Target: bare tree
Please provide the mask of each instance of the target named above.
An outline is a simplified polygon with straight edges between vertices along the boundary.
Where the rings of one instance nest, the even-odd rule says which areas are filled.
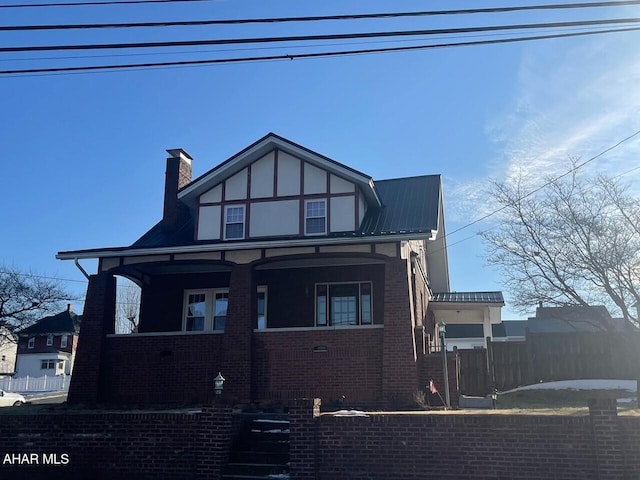
[[[30,273],[22,272],[13,267],[0,265],[0,345],[6,342],[15,342],[15,333],[47,315],[57,312],[63,308],[63,302],[71,299],[69,294],[62,286],[59,281]]]
[[[617,180],[603,176],[580,179],[574,172],[572,176],[553,182],[534,196],[528,196],[521,181],[512,186],[499,182],[494,182],[490,194],[501,208],[502,218],[497,228],[483,233],[488,250],[487,258],[489,263],[501,267],[509,291],[517,309],[524,311],[541,301],[552,306],[603,304],[620,312],[625,319],[637,324],[637,316],[631,307],[640,300],[640,201],[632,196]]]
[[[138,329],[140,302],[140,288],[134,283],[119,276],[118,280],[116,318],[116,329],[117,333],[137,333]],[[124,280],[121,285],[121,280]]]

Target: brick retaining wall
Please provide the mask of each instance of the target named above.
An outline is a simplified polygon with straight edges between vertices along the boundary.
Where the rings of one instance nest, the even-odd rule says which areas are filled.
[[[58,478],[87,480],[110,479],[216,479],[227,460],[231,431],[231,411],[221,407],[208,407],[197,413],[81,413],[0,415],[0,478],[33,480]],[[28,454],[30,462],[20,464],[6,461],[8,456]],[[43,465],[48,460],[60,463]]]

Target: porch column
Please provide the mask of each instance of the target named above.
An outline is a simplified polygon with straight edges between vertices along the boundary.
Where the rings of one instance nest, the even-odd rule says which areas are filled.
[[[105,353],[105,338],[107,334],[114,333],[115,319],[116,281],[112,274],[101,273],[90,277],[84,307],[77,348],[68,397],[68,404],[84,403],[91,405],[105,401],[106,388]]]
[[[256,288],[253,277],[251,264],[234,265],[230,275],[228,306],[224,337],[224,347],[221,373],[226,379],[224,386],[225,397],[242,402],[251,401],[251,371],[253,319],[256,318]]]
[[[394,258],[387,260],[385,266],[383,360],[382,370],[383,374],[382,385],[384,400],[391,406],[400,407],[410,405],[413,401],[413,394],[418,388],[418,379],[413,329],[411,318],[410,299],[408,268],[406,260]]]

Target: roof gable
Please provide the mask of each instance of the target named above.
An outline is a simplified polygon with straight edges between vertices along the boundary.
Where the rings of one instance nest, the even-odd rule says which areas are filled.
[[[34,324],[18,332],[19,336],[39,335],[57,333],[78,333],[81,320],[82,317],[69,310],[66,310],[55,315],[45,317],[39,320]]]
[[[222,182],[236,175],[249,165],[267,155],[275,149],[282,151],[314,166],[349,180],[357,184],[370,205],[380,207],[381,203],[371,177],[354,169],[273,133],[269,134],[252,144],[194,180],[179,191],[178,198],[186,204],[194,204],[199,196],[209,191]]]

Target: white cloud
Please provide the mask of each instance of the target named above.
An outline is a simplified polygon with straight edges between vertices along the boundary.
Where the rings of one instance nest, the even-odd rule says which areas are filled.
[[[562,41],[527,45],[519,68],[516,95],[509,101],[506,111],[497,114],[486,127],[486,134],[494,144],[497,159],[487,165],[486,176],[466,183],[454,184],[448,205],[449,218],[462,222],[470,221],[491,210],[484,200],[489,177],[512,182],[521,176],[532,186],[539,185],[545,175],[555,176],[567,171],[571,164],[571,158],[579,157],[582,161],[587,160],[626,137],[640,128],[640,51],[636,48],[639,38],[636,34],[620,34],[616,36],[601,36],[572,47],[565,47]],[[640,164],[640,135],[589,164],[585,171],[618,175]],[[624,180],[640,179],[640,169],[626,176]]]

